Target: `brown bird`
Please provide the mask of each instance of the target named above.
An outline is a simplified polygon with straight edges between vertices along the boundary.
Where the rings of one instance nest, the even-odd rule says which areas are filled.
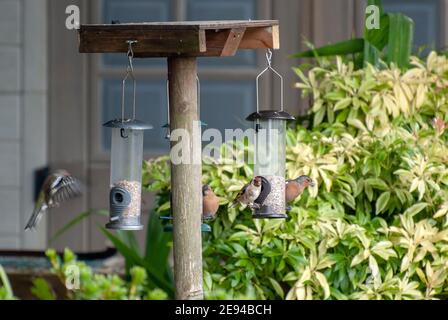
[[[79,181],[68,173],[66,170],[58,170],[48,176],[44,182],[40,192],[32,214],[26,225],[25,230],[29,229],[33,229],[36,227],[42,216],[49,208],[57,207],[61,203],[67,200],[81,195],[81,185]]]
[[[215,218],[216,217],[216,213],[219,207],[219,199],[212,190],[209,185],[204,185],[202,189],[203,199],[203,220],[210,220]]]
[[[231,205],[231,208],[237,205],[238,203],[243,205],[247,205],[251,207],[252,209],[254,206],[254,202],[259,196],[261,191],[262,181],[262,177],[258,176],[256,176],[252,181],[244,186],[240,191]]]
[[[309,186],[313,187],[315,185],[313,181],[309,176],[303,175],[293,180],[287,180],[286,182],[285,199],[287,203],[289,203],[296,199],[298,196],[302,194],[305,189]]]

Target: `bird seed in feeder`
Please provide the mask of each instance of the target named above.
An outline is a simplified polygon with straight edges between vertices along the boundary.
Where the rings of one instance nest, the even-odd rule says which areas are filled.
[[[267,175],[263,177],[270,183],[271,187],[271,191],[262,205],[270,207],[273,212],[280,213],[285,213],[285,178],[281,176]]]
[[[124,189],[128,191],[131,199],[129,204],[123,211],[123,217],[134,217],[140,215],[141,205],[141,183],[138,181],[134,181],[122,180],[115,183],[113,187],[119,187]]]

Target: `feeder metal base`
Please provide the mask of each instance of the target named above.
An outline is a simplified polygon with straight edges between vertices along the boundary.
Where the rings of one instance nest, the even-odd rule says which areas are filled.
[[[204,224],[204,222],[201,226],[201,231],[204,232],[211,232],[211,228],[208,224]],[[173,232],[173,225],[172,224],[168,224],[163,227],[164,232]]]
[[[267,206],[262,206],[262,207],[253,211],[252,218],[257,219],[285,219],[289,217],[284,213],[280,213],[273,211],[271,207]]]
[[[136,230],[142,230],[144,225],[140,223],[140,217],[126,217],[128,218],[121,217],[121,218],[115,221],[110,221],[106,224],[106,228],[116,230],[131,230],[129,231]]]
[[[288,217],[286,214],[276,213],[263,214],[259,213],[253,213],[252,216],[253,219],[287,219]]]

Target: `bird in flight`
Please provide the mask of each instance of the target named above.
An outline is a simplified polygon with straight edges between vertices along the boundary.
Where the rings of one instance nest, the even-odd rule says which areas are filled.
[[[65,170],[57,170],[48,176],[44,182],[39,194],[34,210],[26,225],[25,230],[30,229],[34,229],[37,225],[45,212],[47,212],[49,208],[58,207],[62,202],[79,196],[82,194],[81,189],[81,183],[68,172]]]

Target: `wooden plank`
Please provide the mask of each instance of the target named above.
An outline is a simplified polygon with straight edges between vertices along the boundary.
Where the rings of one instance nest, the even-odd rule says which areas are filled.
[[[110,53],[127,52],[128,48],[127,40],[137,40],[138,42],[132,46],[136,57],[142,54],[155,54],[159,53],[166,54],[182,54],[187,53],[191,54],[203,52],[206,50],[204,31],[196,28],[185,30],[177,30],[174,32],[171,30],[143,30],[135,29],[135,25],[128,28],[124,28],[108,27],[100,28],[96,26],[83,26],[79,32],[79,37],[80,41],[79,52],[84,53]]]
[[[274,26],[272,27],[268,27],[246,28],[240,41],[237,49],[251,49],[264,48],[279,49],[279,37],[278,26]],[[230,30],[222,30],[218,31],[212,30],[206,30],[206,39],[207,51],[200,54],[199,56],[216,56],[233,55],[236,53],[230,54],[222,54],[222,52],[230,34]]]
[[[187,163],[171,163],[171,178],[173,225],[174,277],[175,283],[175,297],[179,300],[190,300],[203,299],[202,254],[201,222],[202,218],[202,190],[201,181],[202,171],[200,158],[201,152],[201,132],[198,126],[199,115],[197,101],[197,67],[196,58],[184,57],[168,58],[168,69],[171,130],[184,129],[186,134],[180,138],[180,141],[171,141],[171,149],[179,143],[183,143],[182,154],[187,154],[188,159]],[[198,154],[200,159],[194,159]],[[189,142],[184,142],[189,137]]]
[[[280,24],[277,20],[223,20],[221,21],[185,21],[163,22],[151,22],[131,23],[109,24],[99,24],[81,25],[81,28],[86,27],[94,27],[102,29],[107,28],[121,29],[120,28],[131,30],[179,30],[184,29],[188,30],[193,29],[201,29],[205,30],[212,29],[228,29],[244,27],[268,27]]]
[[[255,28],[247,29],[244,35],[243,39],[240,44],[240,49],[247,49],[264,48],[279,49],[279,31],[278,26],[275,26],[267,28]]]
[[[230,56],[235,54],[238,49],[249,49],[266,48],[279,49],[278,20],[261,20],[259,21],[220,21],[148,23],[101,25],[82,25],[79,31],[79,51],[83,53],[127,52],[126,40],[135,40],[139,41],[134,46],[135,57],[143,57],[202,56]]]
[[[241,41],[242,41],[246,28],[244,27],[242,28],[234,28],[229,31],[229,34],[225,43],[223,49],[221,53],[221,56],[234,56],[239,47]]]
[[[278,27],[274,26],[275,27],[246,28],[238,47],[238,49],[253,49],[264,48],[279,49],[279,36]],[[198,53],[184,53],[183,56],[209,57],[220,56],[229,56],[234,55],[236,51],[223,53],[224,48],[229,38],[232,29],[214,30],[205,30],[206,51]],[[178,56],[178,53],[170,54],[163,53],[159,54],[151,53],[137,53],[136,57],[144,58],[155,57],[163,57]]]

